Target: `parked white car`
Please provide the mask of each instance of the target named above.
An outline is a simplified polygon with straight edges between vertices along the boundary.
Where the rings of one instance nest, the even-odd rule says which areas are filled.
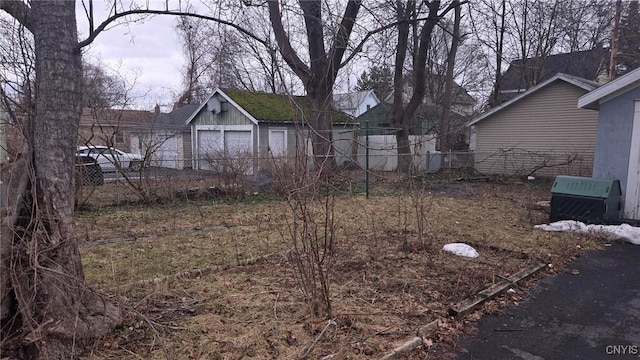
[[[119,169],[124,170],[130,169],[136,171],[138,171],[142,169],[144,163],[144,159],[140,154],[127,153],[111,147],[103,146],[95,146],[91,145],[89,146],[78,146],[77,151],[78,155],[85,155],[94,158],[104,172],[115,171]]]

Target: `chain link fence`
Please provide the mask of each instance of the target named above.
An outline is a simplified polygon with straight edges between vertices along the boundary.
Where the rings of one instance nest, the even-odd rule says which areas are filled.
[[[581,151],[577,150],[572,152],[548,150],[538,151],[513,147],[488,151],[477,151],[474,156],[475,158],[473,166],[478,172],[488,174],[515,175],[532,175],[548,177],[554,177],[558,175],[591,176],[593,167],[594,156],[594,152]]]
[[[105,171],[100,169],[98,165],[89,162],[76,164],[76,206],[95,208],[137,203],[149,203],[197,200],[205,198],[244,196],[249,193],[264,192],[284,192],[288,177],[292,176],[297,162],[306,162],[302,166],[312,171],[317,164],[313,163],[313,158],[305,156],[303,160],[295,157],[257,158],[236,157],[164,160],[160,163],[152,162],[138,171],[129,169],[117,171]],[[414,166],[417,170],[433,173],[446,168],[464,168],[473,166],[473,152],[429,152],[425,155],[413,156]],[[352,160],[343,156],[337,161],[338,171],[364,178],[366,160],[363,155],[357,154]],[[385,156],[389,157],[398,155],[379,155],[375,157],[378,161]],[[381,169],[371,168],[368,170],[380,173]],[[153,166],[159,164],[165,166]]]

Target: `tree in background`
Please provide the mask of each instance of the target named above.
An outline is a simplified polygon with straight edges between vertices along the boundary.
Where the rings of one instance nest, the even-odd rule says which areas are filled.
[[[202,42],[206,40],[203,31],[193,24],[199,20],[193,19],[186,16],[181,16],[176,26],[176,31],[181,42],[183,53],[186,60],[182,75],[183,78],[182,83],[183,87],[182,92],[178,97],[174,104],[174,108],[178,108],[190,104],[195,104],[203,101],[206,96],[206,91],[203,84],[201,84],[202,68],[207,66],[203,64],[207,49]]]
[[[569,0],[560,2],[559,15],[560,19],[559,24],[559,38],[557,42],[558,48],[553,51],[560,52],[574,52],[587,50],[604,47],[608,44],[614,14],[613,5],[613,1],[587,0]]]
[[[624,10],[620,21],[619,44],[617,58],[617,75],[621,75],[636,68],[640,67],[640,8],[637,0],[624,2]]]
[[[530,87],[539,82],[540,70],[545,66],[547,58],[553,54],[589,50],[608,44],[613,14],[613,2],[592,0],[572,0],[561,2],[555,1],[551,2],[523,0],[515,1],[491,0],[469,2],[469,23],[472,30],[470,39],[479,45],[481,50],[477,54],[484,65],[485,74],[484,78],[494,88],[488,99],[489,105],[494,106],[500,103],[499,95],[501,88],[502,75],[511,61],[521,59],[522,64],[530,70],[524,73],[522,81]]]
[[[446,64],[446,70],[445,81],[442,104],[443,109],[439,128],[440,150],[444,152],[451,150],[452,138],[450,122],[451,105],[455,95],[453,91],[454,83],[454,69],[456,65],[456,58],[459,45],[462,41],[460,28],[461,16],[461,7],[459,1],[455,1],[451,4],[454,5],[454,22],[451,34],[451,40],[447,55]]]
[[[278,0],[268,1],[268,7],[270,19],[278,49],[283,59],[295,74],[300,78],[309,99],[311,108],[309,123],[314,156],[316,157],[316,164],[322,169],[325,165],[334,166],[332,139],[332,124],[331,113],[333,97],[333,89],[338,72],[343,65],[343,57],[349,44],[349,40],[361,6],[361,0],[348,0],[343,12],[337,23],[328,22],[322,18],[327,16],[323,10],[323,1],[300,1],[299,6],[304,24],[304,33],[306,37],[306,46],[305,51],[308,55],[308,62],[303,60],[299,52],[295,50],[291,41],[291,33],[287,32],[283,23],[283,10],[286,6]],[[325,23],[334,28],[329,32],[331,39],[327,41]]]
[[[130,87],[125,80],[118,74],[109,71],[105,65],[100,63],[91,63],[85,60],[82,67],[82,107],[92,109],[104,109],[117,108],[121,109],[130,105],[131,101],[128,95]]]
[[[393,74],[391,68],[386,66],[379,66],[373,65],[367,70],[363,71],[357,80],[357,84],[353,89],[354,91],[373,90],[376,95],[382,101],[393,92]]]
[[[274,44],[274,37],[264,12],[255,12],[250,15],[255,18],[248,26],[253,35],[249,36],[217,22],[185,15],[180,17],[176,27],[186,61],[182,71],[183,81],[183,89],[177,100],[175,106],[200,103],[217,87],[276,93],[291,93],[293,89],[288,89],[285,83],[291,76],[282,65]],[[256,41],[256,36],[261,41]]]
[[[446,14],[460,5],[460,1],[453,1],[441,11],[440,6],[440,1],[433,1],[424,9],[425,13],[421,13],[422,9],[413,1],[403,2],[398,0],[395,4],[397,37],[397,45],[395,49],[394,81],[393,98],[392,123],[394,127],[398,129],[396,133],[396,139],[398,146],[398,169],[403,172],[408,172],[411,168],[411,156],[409,138],[410,128],[418,109],[423,103],[427,89],[426,80],[428,75],[427,66],[427,58],[432,39],[433,30],[438,23]],[[410,73],[412,88],[409,100],[405,102],[405,68],[409,47],[409,37],[411,24],[415,24],[420,15],[424,16],[416,33],[416,37],[412,68]]]
[[[486,50],[480,53],[488,73],[492,72],[486,77],[493,80],[493,89],[488,101],[490,106],[494,106],[499,104],[499,99],[500,83],[502,72],[504,57],[504,47],[506,28],[506,0],[483,0],[477,3],[469,2],[470,23],[475,40]]]
[[[241,45],[242,40],[238,33],[218,23],[199,18],[194,18],[186,15],[180,17],[176,27],[177,32],[183,49],[183,53],[187,62],[183,71],[183,89],[174,106],[179,107],[183,105],[200,103],[215,87],[244,88],[239,66],[242,62],[244,52]]]

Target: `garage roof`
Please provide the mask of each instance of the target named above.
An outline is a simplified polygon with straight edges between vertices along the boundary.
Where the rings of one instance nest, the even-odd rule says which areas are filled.
[[[234,89],[216,89],[196,110],[187,121],[188,124],[217,92],[229,100],[242,111],[257,121],[264,122],[292,122],[310,118],[310,102],[308,96],[297,96],[260,92],[256,92]],[[350,120],[349,116],[336,110],[332,110],[332,119],[334,123],[344,123]]]

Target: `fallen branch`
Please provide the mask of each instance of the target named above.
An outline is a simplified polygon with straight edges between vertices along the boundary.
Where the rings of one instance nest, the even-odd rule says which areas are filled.
[[[337,325],[337,323],[331,319],[329,319],[326,325],[319,335],[316,338],[312,344],[310,345],[302,356],[302,358],[306,358],[306,357],[311,351],[315,345],[323,335],[329,327],[329,326],[333,325]]]

